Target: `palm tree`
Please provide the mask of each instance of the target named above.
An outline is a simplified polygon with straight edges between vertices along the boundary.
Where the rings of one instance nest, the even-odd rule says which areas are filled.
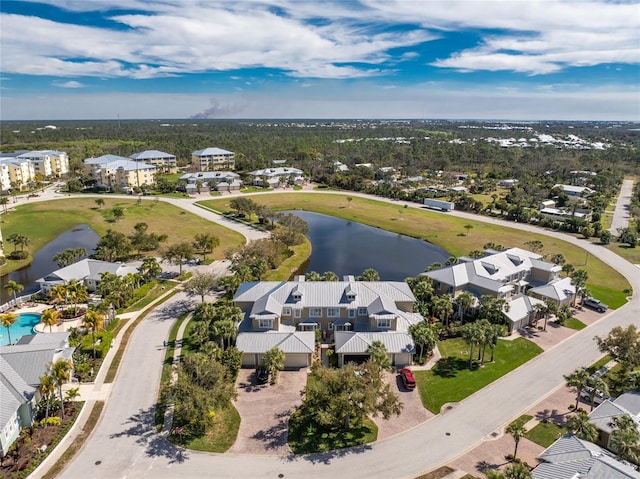
[[[141,275],[148,281],[158,276],[162,272],[162,268],[154,257],[145,257],[139,269]]]
[[[457,296],[454,300],[455,305],[459,308],[460,314],[460,319],[461,325],[464,321],[464,317],[467,311],[473,306],[474,302],[474,298],[472,294],[468,292],[463,292]]]
[[[227,319],[223,319],[215,322],[212,328],[215,336],[220,338],[220,346],[223,350],[230,345],[230,341],[237,335],[237,329],[235,325],[232,320]],[[225,338],[228,342],[225,347]]]
[[[526,435],[527,431],[523,424],[518,421],[514,421],[506,428],[505,432],[511,435],[515,442],[515,447],[513,457],[514,455],[514,461],[517,457],[517,451],[520,440]]]
[[[95,346],[96,342],[95,337],[95,331],[102,329],[102,325],[104,320],[104,315],[98,311],[94,310],[88,310],[84,316],[83,321],[83,326],[91,331],[92,335],[93,355],[94,361],[96,358],[96,351]]]
[[[623,459],[637,464],[639,460],[638,450],[640,449],[640,433],[634,420],[629,415],[626,414],[614,417],[608,425],[614,429],[610,436],[610,447]]]
[[[62,314],[57,310],[53,308],[49,308],[42,313],[40,320],[45,326],[49,326],[51,333],[52,331],[52,326],[57,325],[59,320]]]
[[[454,309],[451,295],[445,294],[446,295],[439,296],[433,299],[431,307],[432,311],[432,314],[446,326],[448,326],[450,316],[452,315]]]
[[[271,374],[271,383],[276,384],[277,380],[278,372],[284,368],[284,364],[285,354],[280,348],[275,347],[270,349],[265,352],[263,357],[262,364]]]
[[[479,344],[480,340],[480,333],[475,323],[469,323],[462,327],[461,332],[462,336],[465,340],[469,346],[469,369],[472,370],[473,360],[473,352],[474,346]]]
[[[574,371],[574,372],[568,375],[564,376],[567,386],[576,388],[577,392],[576,398],[576,402],[574,408],[576,411],[578,408],[579,400],[583,389],[584,389],[590,376],[589,372],[585,369],[582,368]]]
[[[17,293],[21,293],[24,289],[24,285],[20,284],[13,280],[11,280],[7,282],[7,283],[4,287],[7,292],[13,296],[14,302],[17,302]]]
[[[373,341],[369,346],[365,352],[370,355],[370,361],[374,363],[382,370],[391,370],[392,365],[391,360],[388,354],[386,346],[380,341]]]
[[[601,394],[606,397],[609,393],[608,385],[602,377],[590,376],[587,380],[586,384],[589,389],[589,395],[591,410],[593,410],[595,403],[595,399],[598,394]]]
[[[55,382],[51,374],[45,374],[39,377],[40,383],[38,388],[42,397],[45,398],[45,429],[48,425],[48,421],[51,396],[55,393]]]
[[[568,418],[567,423],[567,428],[579,438],[587,441],[594,442],[598,439],[598,431],[594,424],[589,421],[589,415],[584,410],[580,409],[573,415]]]
[[[576,290],[573,301],[574,305],[576,304],[577,296],[581,294],[583,289],[585,289],[588,278],[588,274],[586,270],[581,269],[574,271],[571,275],[571,284],[575,286],[575,290]]]
[[[48,295],[51,301],[55,301],[57,304],[60,303],[66,304],[67,300],[67,289],[65,285],[61,284],[54,287],[49,291]]]
[[[494,362],[495,349],[498,343],[498,341],[502,335],[504,330],[503,326],[499,325],[492,324],[487,331],[487,342],[491,349],[491,355],[490,362]]]
[[[86,302],[88,298],[88,292],[86,287],[84,284],[80,283],[75,280],[71,280],[66,286],[68,297],[72,300],[73,310],[77,313],[77,304],[80,303]]]
[[[423,320],[421,322],[414,324],[409,327],[409,333],[411,334],[415,344],[420,348],[419,361],[421,363],[423,358],[424,350],[431,351],[436,343],[436,334],[433,327]]]
[[[58,389],[58,394],[62,405],[61,410],[61,419],[64,420],[64,407],[62,391],[62,386],[70,379],[70,375],[73,368],[70,360],[66,359],[57,359],[51,366],[51,375],[53,378],[53,380]]]
[[[11,326],[17,321],[18,317],[15,313],[5,313],[0,316],[0,324],[7,328],[8,338],[8,344],[12,344],[11,338],[10,331]]]

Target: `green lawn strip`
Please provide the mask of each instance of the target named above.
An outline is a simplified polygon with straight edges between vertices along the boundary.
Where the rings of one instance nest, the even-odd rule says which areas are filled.
[[[533,240],[540,240],[544,246],[543,253],[550,254],[561,252],[576,269],[585,268],[589,275],[588,288],[602,292],[604,298],[612,297],[611,308],[617,307],[616,295],[631,286],[622,275],[599,259],[590,255],[586,255],[584,250],[567,242],[540,234],[532,233],[416,208],[401,208],[399,204],[390,203],[353,196],[351,201],[346,200],[349,194],[282,193],[281,194],[255,195],[250,198],[257,203],[276,210],[287,210],[300,209],[342,218],[428,241],[446,250],[454,256],[468,255],[472,250],[481,250],[484,245],[491,242],[501,244],[507,247],[515,246],[527,249],[526,242]],[[218,211],[231,212],[229,205],[230,198],[206,200],[201,203]],[[464,226],[468,224],[473,226],[467,236]]]
[[[437,415],[445,403],[460,401],[476,392],[541,353],[542,349],[532,342],[522,338],[518,338],[512,341],[500,340],[495,351],[495,363],[489,363],[490,351],[488,347],[485,357],[486,361],[484,367],[480,367],[476,364],[471,372],[468,367],[469,347],[463,339],[455,338],[439,342],[438,346],[443,358],[430,370],[414,372],[423,404],[428,409]]]
[[[208,221],[165,202],[126,200],[104,195],[100,197],[105,201],[104,207],[98,208],[93,198],[75,196],[70,198],[20,205],[15,210],[3,215],[2,231],[5,238],[15,233],[27,236],[30,242],[26,249],[31,255],[61,234],[80,224],[88,224],[100,237],[110,229],[130,235],[136,223],[143,222],[148,225],[148,231],[158,234],[167,234],[169,238],[168,244],[183,241],[192,242],[197,233],[208,232],[220,239],[220,246],[216,248],[211,256],[215,259],[224,259],[224,253],[227,248],[243,245],[245,240],[241,234],[214,223]],[[33,258],[21,261],[8,260],[2,271],[9,272],[27,265]],[[117,222],[110,222],[109,212],[116,205],[124,208],[124,218]],[[13,246],[9,245],[7,251],[12,251]],[[147,253],[157,255],[157,250]]]
[[[299,245],[291,247],[289,248],[293,251],[293,255],[287,259],[275,270],[268,271],[264,276],[263,280],[268,281],[284,281],[289,279],[293,274],[297,272],[303,263],[308,260],[311,253],[311,244],[306,237],[303,243]]]
[[[94,429],[101,415],[104,405],[104,401],[96,401],[94,404],[87,420],[71,444],[66,449],[61,456],[51,468],[46,473],[42,475],[42,479],[53,479],[58,476],[71,461],[76,454],[82,447]],[[86,407],[85,403],[82,407]]]
[[[226,407],[215,411],[214,422],[213,426],[208,429],[204,436],[189,438],[183,438],[183,443],[186,448],[200,451],[222,453],[226,452],[233,444],[237,437],[241,419],[239,413],[231,403]],[[169,436],[169,440],[178,443],[178,438],[174,436]]]
[[[138,324],[155,308],[168,300],[178,292],[174,290],[164,298],[143,312],[128,328],[123,334],[122,340],[118,349],[113,358],[106,375],[104,383],[108,383],[113,382],[129,339]]]
[[[585,328],[586,328],[586,324],[585,324],[579,320],[573,317],[568,319],[562,324],[566,327],[576,330],[581,330]]]
[[[611,361],[611,357],[608,355],[606,355],[597,361],[587,368],[587,371],[591,374],[595,373],[598,370]]]
[[[175,342],[179,328],[187,317],[189,313],[183,313],[177,320],[172,327],[170,331],[165,352],[165,358],[164,358],[158,397],[154,413],[154,420],[156,429],[161,430],[162,426],[163,426],[167,404],[163,399],[161,393],[162,389],[170,380],[171,376],[173,361],[175,350]]]
[[[535,443],[545,448],[549,447],[552,444],[560,437],[566,433],[568,430],[551,422],[546,421],[542,421],[529,431],[527,432],[525,437]]]
[[[515,420],[510,423],[513,424],[517,424],[521,426],[523,426],[532,419],[533,419],[533,416],[525,414],[519,417]]]
[[[322,428],[313,421],[313,415],[304,411],[304,407],[300,407],[292,414],[289,420],[288,442],[294,454],[305,454],[317,452],[325,452],[374,442],[377,438],[378,429],[375,423],[367,417],[360,426],[354,422],[348,432],[341,429],[330,429]]]
[[[143,309],[159,297],[168,291],[176,287],[179,284],[173,281],[159,280],[155,280],[145,284],[136,290],[133,300],[134,302],[123,311],[126,312],[131,312]]]

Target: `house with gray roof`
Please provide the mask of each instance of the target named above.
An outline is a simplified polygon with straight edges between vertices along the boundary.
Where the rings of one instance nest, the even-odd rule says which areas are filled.
[[[640,473],[629,464],[621,461],[612,454],[595,444],[582,440],[571,434],[567,434],[555,442],[538,457],[543,461],[533,471],[533,479],[640,479]]]
[[[532,288],[528,292],[528,294],[536,298],[544,300],[548,300],[559,306],[566,304],[571,304],[576,293],[576,287],[572,284],[570,276],[563,278],[558,278],[546,284]]]
[[[247,174],[253,178],[253,185],[258,186],[262,186],[276,188],[282,184],[299,185],[304,182],[303,172],[299,169],[290,167],[276,167],[252,171]]]
[[[135,161],[143,162],[155,166],[158,172],[167,173],[175,173],[177,170],[177,163],[176,156],[171,154],[156,150],[147,150],[142,152],[136,153],[129,157]]]
[[[611,434],[613,431],[611,424],[614,418],[627,415],[633,420],[640,433],[640,391],[628,391],[613,400],[609,399],[604,401],[593,410],[589,415],[589,422],[595,425],[599,433],[597,444],[610,450],[613,450],[610,443]]]
[[[38,391],[40,377],[48,371],[50,364],[60,359],[66,359],[71,360],[74,348],[69,346],[69,332],[61,333],[43,333],[23,336],[15,345],[0,347],[0,446],[3,457],[7,453],[11,445],[17,438],[22,428],[32,425],[36,412],[36,406],[41,397]]]
[[[179,177],[179,182],[186,192],[190,194],[194,194],[198,192],[221,191],[238,191],[242,185],[239,174],[228,171],[201,171],[194,173],[187,173]]]
[[[290,350],[289,354],[298,355],[285,360],[289,367],[302,367],[310,365],[315,330],[326,340],[334,340],[339,364],[350,361],[362,361],[368,358],[367,350],[373,341],[381,341],[387,348],[392,364],[400,366],[410,365],[415,348],[408,330],[410,326],[424,320],[421,315],[412,311],[415,298],[406,282],[373,282],[355,281],[354,276],[347,276],[341,281],[305,281],[303,276],[298,276],[294,281],[280,282],[257,282],[243,283],[238,289],[234,298],[236,305],[242,309],[244,316],[239,328],[237,347],[244,352],[243,366],[254,366],[258,364],[261,356],[280,336],[273,336],[276,332],[296,346],[307,345],[307,351]],[[290,338],[299,336],[297,342]]]
[[[89,292],[95,291],[101,279],[102,274],[109,273],[121,276],[138,273],[138,269],[123,263],[117,263],[85,258],[75,263],[52,272],[45,276],[36,280],[40,285],[40,291],[46,295],[56,286],[61,285],[65,285],[74,280],[79,283],[84,284]]]
[[[475,259],[463,257],[457,264],[422,273],[433,280],[434,292],[439,295],[449,294],[455,297],[464,292],[468,292],[478,299],[485,295],[506,300],[509,307],[504,312],[510,332],[534,323],[538,320],[534,305],[543,303],[544,294],[540,294],[538,298],[529,297],[524,294],[531,288],[546,285],[558,279],[561,271],[561,266],[543,260],[541,255],[518,248],[512,248],[502,251],[486,250],[483,256]]]
[[[216,147],[210,147],[192,152],[192,165],[199,171],[215,171],[229,169],[233,170],[235,167],[235,153]]]

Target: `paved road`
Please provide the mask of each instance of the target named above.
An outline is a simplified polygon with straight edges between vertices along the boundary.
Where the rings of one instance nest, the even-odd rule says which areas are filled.
[[[637,293],[628,304],[568,339],[560,345],[492,384],[444,413],[409,431],[383,441],[350,450],[317,455],[276,457],[202,453],[180,450],[166,442],[152,430],[152,413],[157,391],[163,352],[160,346],[177,314],[162,307],[140,324],[133,335],[102,418],[83,449],[60,477],[72,479],[89,476],[93,478],[199,478],[203,477],[230,478],[244,477],[261,478],[328,478],[341,477],[364,478],[381,477],[410,478],[448,462],[471,448],[511,419],[518,416],[564,383],[563,376],[578,367],[590,364],[601,356],[592,338],[596,335],[606,335],[613,326],[637,323],[640,313],[640,298]],[[611,265],[627,277],[636,293],[640,290],[640,274],[637,268],[608,250],[579,239],[522,225],[468,214],[471,219],[547,234],[581,246]],[[456,212],[458,216],[467,217],[466,213]]]
[[[631,179],[624,179],[616,204],[611,226],[608,231],[617,236],[619,228],[624,228],[628,227],[630,218],[630,207],[633,190],[634,181]]]

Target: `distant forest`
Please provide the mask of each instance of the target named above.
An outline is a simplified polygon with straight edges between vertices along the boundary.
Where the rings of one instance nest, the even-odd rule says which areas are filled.
[[[632,123],[582,122],[537,122],[405,121],[287,120],[255,121],[192,120],[2,122],[0,133],[0,150],[7,152],[18,150],[55,149],[67,152],[74,164],[79,165],[84,159],[109,154],[125,156],[148,149],[156,149],[176,155],[180,165],[188,165],[193,150],[215,146],[235,152],[237,168],[241,172],[271,166],[273,160],[287,160],[287,164],[300,168],[313,178],[331,182],[330,175],[334,174],[333,162],[339,161],[351,168],[359,163],[371,163],[374,168],[391,167],[409,177],[439,170],[465,172],[478,177],[527,179],[533,174],[552,171],[562,178],[570,170],[610,171],[620,174],[637,174],[640,170],[640,125]],[[485,139],[530,139],[537,134],[551,135],[557,139],[568,139],[572,134],[588,142],[601,142],[612,146],[605,149],[576,149],[551,145],[526,148],[515,146],[506,148]],[[56,128],[43,128],[53,124]]]

